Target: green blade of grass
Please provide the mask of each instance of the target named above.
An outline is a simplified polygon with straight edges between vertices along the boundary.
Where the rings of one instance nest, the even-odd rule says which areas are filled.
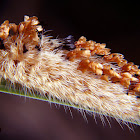
[[[46,98],[48,97],[44,95],[44,96],[40,94],[34,94],[29,92],[25,92],[22,90],[20,90],[15,87],[11,86],[6,86],[10,84],[6,84],[8,83],[6,80],[2,79],[2,81],[0,85],[0,91],[1,93],[5,93],[15,95],[21,96],[29,98],[38,100],[43,101],[45,101],[58,104],[70,107],[73,107],[74,108],[83,110],[93,113],[101,114],[102,115],[111,117],[116,119],[119,123],[123,122],[127,125],[129,124],[127,123],[132,123],[138,125],[140,125],[140,121],[133,120],[127,119],[129,120],[121,120],[121,118],[116,118],[115,116],[111,116],[111,114],[106,114],[102,113],[97,110],[92,110],[83,108],[73,104],[72,106],[70,103],[66,102],[62,102],[56,99],[55,100],[51,98],[52,99]]]

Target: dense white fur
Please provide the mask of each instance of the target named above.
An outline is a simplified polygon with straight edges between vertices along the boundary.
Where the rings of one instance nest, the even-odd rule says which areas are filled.
[[[60,46],[59,40],[55,39],[51,39],[51,40],[47,37],[43,36],[40,43],[41,51],[37,52],[32,51],[28,51],[25,55],[24,59],[23,59],[16,65],[14,61],[10,56],[15,54],[14,50],[13,52],[1,51],[2,58],[0,59],[1,63],[0,75],[6,79],[8,79],[13,83],[18,83],[28,88],[29,89],[33,89],[40,92],[40,94],[45,95],[47,92],[47,96],[55,98],[63,102],[69,103],[74,106],[78,106],[81,108],[101,113],[102,114],[111,116],[117,118],[115,119],[120,119],[134,123],[140,124],[140,119],[138,106],[140,102],[135,96],[131,95],[132,96],[126,94],[126,89],[122,85],[104,81],[100,79],[95,75],[91,73],[87,72],[83,73],[79,70],[77,70],[79,60],[72,62],[65,59],[66,58],[61,56],[66,54],[61,50],[56,51],[54,48]],[[91,56],[93,57],[91,59],[97,62],[104,61],[99,58]],[[113,66],[116,71],[120,69],[117,67]],[[12,44],[14,49],[14,44]],[[31,63],[33,65],[28,65]]]

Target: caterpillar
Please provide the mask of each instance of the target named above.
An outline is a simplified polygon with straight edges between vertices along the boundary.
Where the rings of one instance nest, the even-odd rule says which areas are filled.
[[[37,17],[24,16],[24,21],[16,25],[15,23],[11,23],[7,20],[2,23],[0,27],[0,80],[5,80],[8,84],[8,80],[16,89],[20,86],[25,88],[32,94],[37,94],[50,100],[56,100],[59,102],[71,105],[71,106],[94,112],[115,118],[115,119],[140,125],[140,70],[137,65],[124,59],[124,55],[117,53],[111,53],[109,48],[106,48],[106,44],[101,44],[91,40],[87,41],[86,37],[81,36],[78,41],[74,41],[72,36],[69,36],[63,39],[54,39],[49,36],[43,35],[43,29],[39,22]]]

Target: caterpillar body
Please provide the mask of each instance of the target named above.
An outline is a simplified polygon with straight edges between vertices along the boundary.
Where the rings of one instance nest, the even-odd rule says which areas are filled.
[[[37,17],[24,16],[24,21],[17,25],[6,20],[0,27],[0,78],[9,81],[13,84],[18,84],[26,88],[31,91],[33,90],[38,92],[42,96],[55,99],[83,109],[109,116],[128,122],[134,123],[140,125],[140,98],[139,100],[140,92],[140,71],[137,65],[127,62],[121,54],[117,53],[111,53],[105,44],[97,43],[93,41],[87,41],[85,37],[81,36],[77,42],[73,42],[71,35],[64,39],[53,39],[44,35],[39,36],[39,32],[43,31],[42,26],[40,25]]]

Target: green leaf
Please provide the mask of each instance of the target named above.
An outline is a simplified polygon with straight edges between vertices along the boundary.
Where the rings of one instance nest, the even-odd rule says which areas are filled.
[[[107,116],[114,118],[118,121],[117,122],[126,124],[129,128],[128,123],[132,123],[138,125],[140,125],[140,121],[138,122],[139,121],[129,120],[121,120],[121,118],[117,118],[113,116],[104,114],[94,110],[95,111],[88,109],[82,108],[76,105],[71,105],[71,104],[66,102],[62,102],[56,99],[51,98],[51,99],[46,96],[44,96],[35,91],[31,92],[29,92],[26,88],[26,86],[24,90],[19,84],[14,85],[14,87],[11,83],[10,85],[10,81],[2,79],[0,86],[0,92],[14,95],[23,96],[29,98],[36,99],[42,101],[47,101],[49,102],[58,104],[63,105],[70,107],[71,107],[75,108],[80,109],[91,112],[96,113]]]

